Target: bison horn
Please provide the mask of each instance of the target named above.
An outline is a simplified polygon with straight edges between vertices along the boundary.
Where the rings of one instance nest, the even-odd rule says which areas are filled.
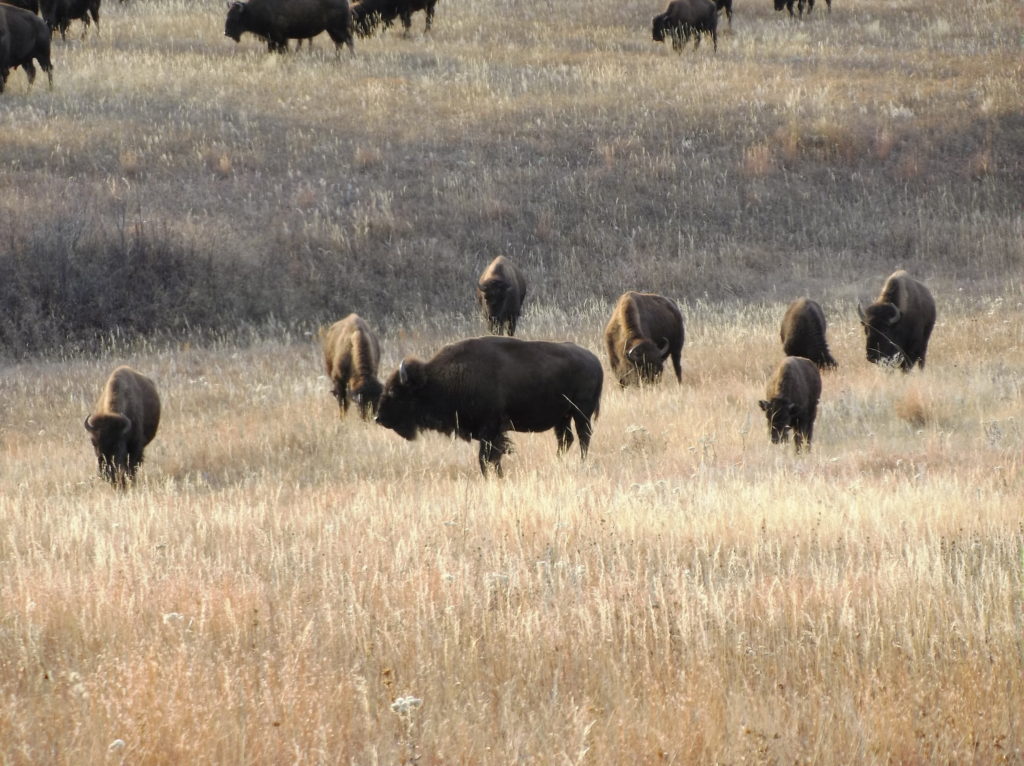
[[[92,425],[91,420],[91,415],[87,416],[84,422],[84,426],[87,431],[92,432],[97,431],[96,427]]]
[[[402,385],[407,385],[409,381],[409,377],[408,372],[405,361],[404,359],[400,364],[398,372],[399,372],[399,380]]]
[[[124,425],[122,429],[122,435],[127,435],[132,427],[132,422],[130,418],[126,417],[124,419]]]
[[[889,324],[892,325],[896,324],[901,318],[901,311],[897,306],[893,305],[893,316],[889,320]]]
[[[866,323],[866,314],[862,305],[858,302],[857,308],[859,317],[862,323]]]
[[[659,354],[663,360],[665,358],[670,354],[670,344],[667,338],[663,337],[657,346]]]

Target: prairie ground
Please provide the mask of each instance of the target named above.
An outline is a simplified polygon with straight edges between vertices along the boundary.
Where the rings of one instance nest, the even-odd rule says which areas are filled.
[[[649,39],[658,4],[441,0],[433,33],[385,33],[336,56],[327,40],[284,57],[223,38],[223,5],[140,0],[103,6],[101,34],[54,42],[55,89],[13,72],[0,105],[0,763],[937,763],[1024,762],[1024,282],[1020,11],[1010,2],[837,2],[801,22],[742,0],[718,44],[677,56]],[[381,332],[385,375],[408,353],[427,357],[445,343],[483,330],[470,302],[475,275],[499,252],[514,258],[531,281],[521,336],[574,340],[602,355],[600,333],[615,297],[626,289],[652,289],[680,301],[687,324],[683,382],[622,391],[607,381],[590,456],[556,456],[554,434],[514,435],[504,481],[480,478],[473,446],[428,434],[413,443],[359,419],[339,420],[314,340],[317,326],[356,310]],[[822,301],[839,370],[826,374],[812,453],[771,445],[757,401],[781,352],[777,327],[787,302],[801,294]],[[125,362],[154,378],[164,399],[164,418],[135,487],[121,494],[100,481],[82,423],[111,369]],[[902,266],[930,285],[940,312],[925,370],[903,375],[867,364],[855,308]]]

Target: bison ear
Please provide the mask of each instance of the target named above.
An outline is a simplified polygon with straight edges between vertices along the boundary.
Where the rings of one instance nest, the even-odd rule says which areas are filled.
[[[670,344],[668,339],[663,337],[658,344],[658,351],[660,356],[662,360],[666,359],[670,353]]]
[[[767,400],[759,400],[758,404],[761,409],[766,412],[769,410],[770,404]]]

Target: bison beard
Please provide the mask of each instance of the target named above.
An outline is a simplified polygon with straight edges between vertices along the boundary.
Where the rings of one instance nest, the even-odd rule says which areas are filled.
[[[555,430],[559,454],[568,450],[574,440],[571,427],[574,423],[583,459],[587,455],[592,429],[592,419],[598,415],[603,376],[600,362],[592,353],[571,343],[527,341],[503,337],[485,337],[461,341],[444,347],[429,361],[407,358],[386,382],[379,404],[377,423],[412,441],[422,428],[481,442],[477,461],[484,476],[489,466],[502,476],[501,457],[512,450],[506,431],[535,432]]]

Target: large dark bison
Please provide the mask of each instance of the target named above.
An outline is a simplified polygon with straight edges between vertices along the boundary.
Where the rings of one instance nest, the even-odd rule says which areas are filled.
[[[904,372],[909,372],[915,363],[924,368],[928,342],[936,320],[936,307],[931,293],[923,284],[909,276],[906,271],[900,270],[890,275],[876,301],[865,309],[858,304],[858,311],[866,336],[866,355],[869,362],[876,363],[884,362],[898,364]]]
[[[669,299],[656,294],[632,292],[622,294],[605,329],[605,341],[611,369],[622,385],[656,382],[662,374],[665,361],[670,355],[677,380],[681,383],[681,351],[686,339],[682,315],[677,305]]]
[[[485,476],[489,464],[500,477],[502,456],[512,450],[506,431],[531,432],[555,430],[559,453],[566,452],[574,440],[570,427],[574,422],[582,457],[586,456],[592,432],[592,419],[598,416],[603,377],[600,361],[589,351],[569,342],[525,341],[513,338],[489,336],[461,341],[445,346],[429,362],[407,357],[386,382],[375,421],[411,441],[421,429],[434,430],[466,440],[479,439],[479,468]]]
[[[0,93],[2,93],[11,70],[20,66],[25,70],[30,85],[34,82],[36,71],[33,60],[37,61],[42,69],[47,73],[49,85],[52,89],[53,69],[50,57],[51,43],[51,34],[43,20],[28,10],[0,3]]]
[[[437,0],[357,0],[352,6],[352,17],[355,30],[359,36],[366,37],[372,34],[379,24],[388,29],[396,18],[400,18],[406,35],[410,32],[412,21],[412,14],[421,10],[425,12],[425,32],[430,32]]]
[[[127,366],[120,366],[110,375],[96,405],[94,413],[85,419],[84,425],[90,436],[98,462],[100,475],[118,487],[124,488],[134,477],[143,460],[143,450],[154,438],[159,424],[161,408],[160,399],[153,381]]]
[[[225,26],[225,35],[239,43],[242,33],[248,32],[267,42],[269,52],[287,53],[289,40],[311,39],[325,30],[338,48],[345,44],[354,50],[351,26],[351,15],[347,0],[251,0],[245,2],[237,1],[229,3]]]
[[[516,267],[505,256],[498,256],[492,261],[479,278],[476,290],[477,302],[492,334],[500,335],[506,333],[513,337],[527,290],[526,281]]]
[[[796,452],[800,452],[803,445],[810,450],[817,407],[821,392],[821,376],[815,364],[804,357],[786,356],[776,369],[767,386],[767,400],[759,400],[759,406],[766,413],[771,443],[787,442],[789,430],[793,431]]]
[[[826,338],[826,323],[823,310],[817,302],[807,298],[799,298],[790,304],[782,321],[780,332],[784,353],[789,356],[805,357],[812,361],[821,369],[833,369],[837,367],[837,363],[830,353]]]
[[[66,32],[73,20],[81,20],[84,24],[83,37],[90,24],[90,16],[99,33],[99,16],[100,0],[40,0],[39,5],[41,15],[51,32],[58,31],[61,35],[62,39],[66,39]]]
[[[673,0],[668,6],[665,12],[653,18],[652,36],[654,41],[663,42],[667,33],[671,37],[673,50],[680,53],[692,35],[695,39],[695,50],[699,45],[701,36],[708,34],[712,37],[714,49],[717,52],[717,5],[711,0]]]
[[[799,15],[803,16],[805,3],[807,7],[808,16],[812,11],[816,0],[774,0],[774,9],[780,12],[783,8],[787,8],[791,17],[795,17],[793,10],[793,5],[797,3]],[[831,6],[832,0],[826,0],[828,11],[831,12]]]
[[[326,370],[333,383],[332,393],[338,401],[341,416],[347,414],[350,399],[355,403],[363,419],[370,419],[375,412],[383,387],[377,377],[380,355],[379,341],[364,320],[353,312],[322,333],[322,345]]]

